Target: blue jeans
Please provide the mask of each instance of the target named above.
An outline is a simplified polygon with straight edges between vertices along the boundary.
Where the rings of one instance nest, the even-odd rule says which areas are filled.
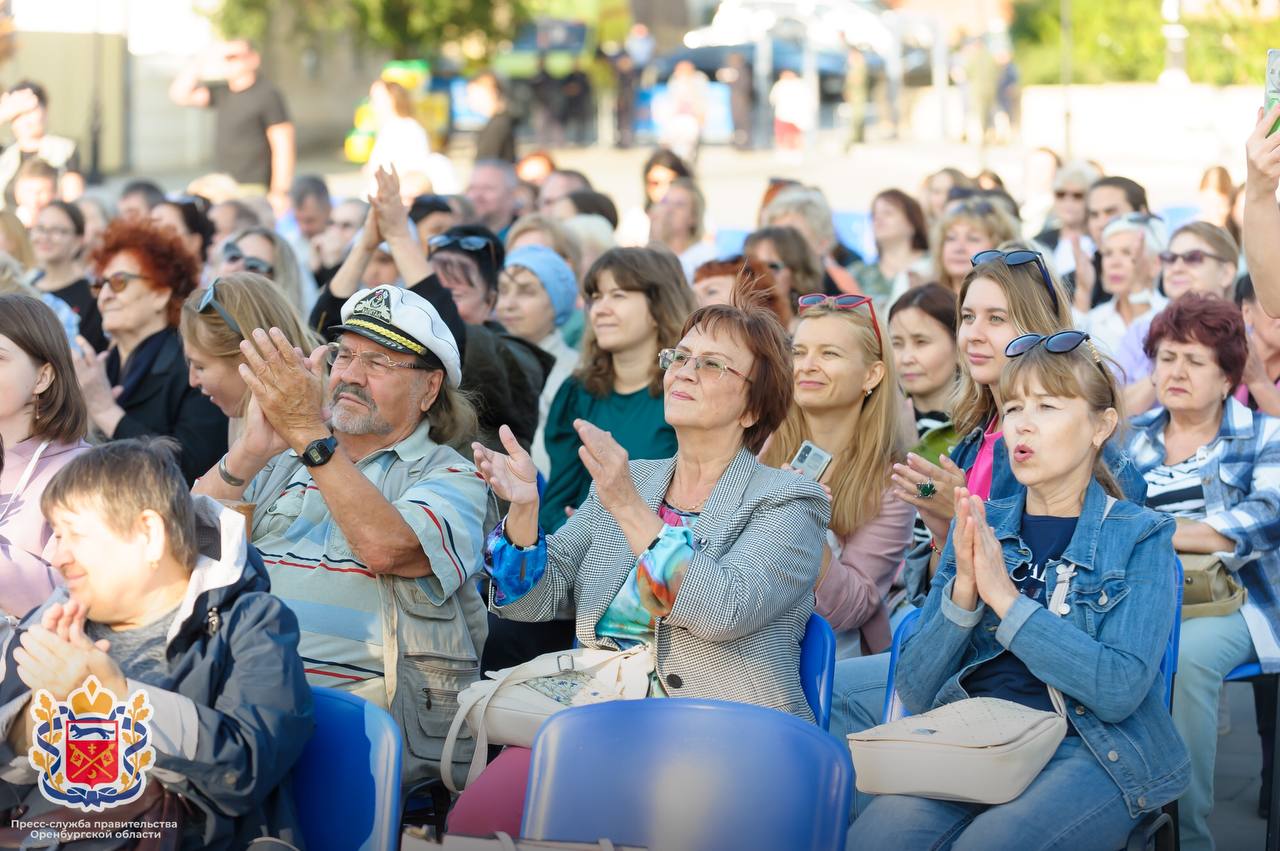
[[[1058,849],[1113,851],[1124,846],[1137,820],[1130,816],[1119,788],[1079,736],[1067,737],[1041,773],[1019,797],[1006,804],[991,806],[894,795],[876,797],[850,828],[847,848],[881,851],[988,851]]]
[[[864,731],[881,723],[888,675],[890,654],[887,652],[837,661],[834,677],[832,711],[829,730],[843,745],[848,734]],[[855,818],[873,798],[855,790],[851,818]]]
[[[1244,616],[1237,612],[1219,617],[1194,618],[1182,622],[1172,713],[1175,726],[1190,753],[1191,775],[1189,788],[1179,804],[1179,825],[1182,851],[1208,851],[1215,846],[1208,826],[1208,818],[1214,803],[1214,770],[1218,740],[1219,699],[1225,675],[1238,666],[1257,659]]]

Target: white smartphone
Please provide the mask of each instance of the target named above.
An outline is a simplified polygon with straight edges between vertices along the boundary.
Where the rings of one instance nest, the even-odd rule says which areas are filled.
[[[1265,99],[1264,108],[1270,110],[1280,99],[1280,49],[1272,49],[1267,50],[1267,57],[1265,79]],[[1275,133],[1280,124],[1278,120],[1270,130],[1268,135]]]
[[[800,474],[815,481],[819,481],[832,460],[832,455],[806,439],[789,464]]]

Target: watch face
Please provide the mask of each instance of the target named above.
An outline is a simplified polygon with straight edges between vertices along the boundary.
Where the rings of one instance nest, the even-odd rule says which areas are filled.
[[[318,464],[322,459],[322,454],[319,450],[319,447],[313,446],[307,450],[308,461],[309,460],[314,464]]]

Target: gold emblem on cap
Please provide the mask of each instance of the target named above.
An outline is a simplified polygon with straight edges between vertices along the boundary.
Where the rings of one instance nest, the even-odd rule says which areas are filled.
[[[388,323],[392,323],[392,316],[389,293],[386,289],[378,288],[357,302],[353,310],[353,315],[365,315],[377,320]]]

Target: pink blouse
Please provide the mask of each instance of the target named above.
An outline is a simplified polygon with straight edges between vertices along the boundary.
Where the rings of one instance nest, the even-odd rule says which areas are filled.
[[[968,472],[966,479],[966,486],[971,493],[980,496],[984,501],[989,499],[992,484],[993,472],[994,444],[1002,437],[1002,431],[998,430],[997,420],[993,419],[983,437],[982,442],[973,464]]]

